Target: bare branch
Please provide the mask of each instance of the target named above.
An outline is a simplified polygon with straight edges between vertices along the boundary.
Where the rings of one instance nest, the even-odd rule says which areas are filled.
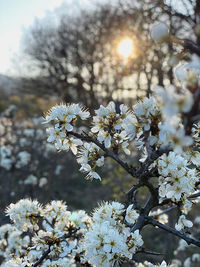
[[[192,244],[197,246],[200,247],[200,241],[198,241],[185,235],[185,234],[174,229],[166,225],[165,225],[150,217],[147,217],[145,218],[146,222],[147,222],[164,230],[184,240],[188,243],[186,244]]]
[[[189,199],[191,199],[196,198],[200,196],[200,192],[193,194],[190,196],[189,195]]]
[[[165,254],[161,253],[150,251],[144,249],[146,248],[141,247],[136,253],[136,254],[143,253],[156,256],[164,255]]]
[[[41,257],[37,262],[32,265],[32,267],[36,267],[40,265],[45,258],[47,257],[51,250],[51,245],[50,244],[48,250],[47,250],[43,253]]]
[[[162,215],[167,213],[176,208],[177,208],[177,206],[173,206],[169,208],[164,210],[158,214],[153,216],[152,217],[156,219],[157,218]]]
[[[139,230],[141,230],[144,226],[144,225],[148,224],[146,222],[146,218],[149,213],[151,209],[157,206],[158,202],[157,196],[153,195],[151,195],[147,201],[143,209],[141,210],[140,215],[137,221],[133,226],[131,229],[131,232],[133,232],[138,229]]]

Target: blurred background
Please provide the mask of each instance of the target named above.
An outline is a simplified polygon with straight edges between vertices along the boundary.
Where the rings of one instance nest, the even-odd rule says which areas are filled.
[[[79,167],[73,155],[65,152],[57,152],[54,146],[46,141],[46,132],[42,122],[42,116],[54,103],[67,102],[81,103],[92,112],[101,104],[106,104],[113,99],[117,103],[125,103],[130,106],[143,97],[150,96],[155,85],[167,86],[172,83],[177,84],[173,72],[173,66],[179,60],[173,56],[180,53],[179,48],[171,44],[156,44],[151,40],[150,31],[153,24],[157,22],[164,22],[169,26],[171,34],[183,38],[189,38],[200,43],[200,0],[142,0],[138,1],[128,0],[103,0],[99,1],[91,0],[29,0],[0,0],[0,7],[0,145],[0,224],[7,222],[4,212],[5,207],[10,203],[26,197],[35,198],[44,203],[54,199],[65,200],[70,209],[85,209],[89,212],[102,200],[124,200],[124,194],[130,187],[134,181],[118,166],[111,161],[101,170],[102,182],[96,181],[86,181],[83,174],[78,171]],[[169,259],[173,256],[172,252],[177,243],[173,242],[170,235],[154,234],[153,229],[150,236],[148,231],[146,246],[152,249],[152,236],[154,241],[155,248]],[[137,161],[138,155],[133,146],[131,156],[128,160],[134,166]],[[174,212],[168,222],[174,226]],[[87,128],[87,124],[79,126]]]

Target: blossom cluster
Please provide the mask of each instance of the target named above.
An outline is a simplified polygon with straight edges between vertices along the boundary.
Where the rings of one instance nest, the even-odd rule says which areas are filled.
[[[65,203],[60,201],[53,201],[43,207],[35,200],[23,199],[15,204],[11,204],[6,211],[13,223],[4,225],[0,229],[0,235],[2,239],[0,245],[2,251],[1,255],[7,259],[4,266],[30,266],[40,258],[44,252],[50,248],[49,254],[45,259],[42,266],[61,266],[65,263],[73,267],[77,259],[83,263],[89,263],[93,266],[111,266],[122,258],[132,259],[133,256],[143,244],[142,238],[138,230],[131,232],[131,228],[135,223],[139,215],[137,211],[130,204],[127,208],[122,204],[118,202],[104,203],[94,211],[91,218],[83,211],[69,212]],[[10,250],[13,253],[9,254]]]
[[[168,155],[164,154],[157,160],[157,164],[156,166],[158,170],[159,176],[159,189],[160,203],[162,203],[162,200],[166,198],[170,199],[175,203],[179,203],[181,211],[186,214],[190,211],[192,206],[192,202],[189,198],[189,196],[196,191],[196,183],[200,180],[197,174],[197,170],[194,168],[190,168],[190,163],[181,155],[171,151]],[[181,215],[178,220],[177,224],[175,226],[176,230],[180,231],[185,228],[191,227],[193,226],[192,222],[186,219],[185,215]]]
[[[145,98],[137,103],[130,109],[126,106],[122,104],[118,107],[112,101],[106,106],[101,105],[99,109],[95,111],[95,115],[93,119],[91,130],[87,135],[100,143],[106,149],[110,149],[113,153],[117,154],[123,151],[126,155],[131,155],[130,145],[131,141],[135,141],[139,149],[143,149],[144,153],[149,153],[145,150],[147,142],[151,148],[154,146],[158,148],[169,144],[176,153],[181,153],[184,149],[193,143],[193,139],[186,135],[184,127],[182,123],[180,114],[183,112],[189,112],[192,106],[193,102],[192,94],[186,89],[181,93],[177,93],[174,87],[168,87],[166,90],[160,87],[155,91],[155,95],[149,98]],[[72,115],[73,105],[64,105],[62,104],[51,109],[46,118],[46,123],[53,122],[55,126],[47,129],[49,136],[47,140],[50,142],[55,142],[57,148],[67,150],[71,149],[74,154],[78,154],[78,161],[81,165],[80,170],[87,173],[87,178],[101,179],[95,168],[100,167],[104,165],[104,149],[97,144],[92,142],[88,142],[69,135],[73,128],[73,124],[77,116],[76,111]],[[80,109],[79,111],[83,113],[82,119],[87,119],[90,115]],[[66,121],[68,120],[71,126],[64,126],[63,121],[64,116]],[[70,115],[68,113],[70,108]]]
[[[83,121],[89,117],[89,112],[85,111],[78,106],[73,104],[71,105],[67,105],[61,104],[51,109],[45,119],[45,123],[53,123],[55,127],[48,128],[47,132],[49,135],[47,142],[54,142],[57,148],[61,150],[67,150],[71,149],[75,156],[78,152],[78,161],[81,165],[80,170],[88,173],[87,177],[97,179],[101,179],[95,169],[104,165],[104,157],[100,148],[93,143],[83,142],[79,139],[73,137],[69,134],[73,129],[74,124],[79,116]],[[110,148],[117,153],[119,151],[123,151],[129,155],[130,151],[128,148],[129,143],[128,141],[135,136],[135,125],[132,123],[136,120],[133,114],[128,108],[128,107],[122,104],[119,108],[119,112],[117,112],[114,102],[110,102],[105,108],[102,104],[99,109],[95,111],[96,114],[93,118],[93,124],[89,135],[97,139],[97,141],[105,146],[105,148]]]
[[[187,197],[195,191],[195,184],[198,180],[198,177],[195,168],[189,168],[189,162],[183,157],[181,155],[170,151],[168,155],[164,154],[157,161],[157,166],[159,174],[159,194],[161,198],[167,197],[172,199],[173,201],[178,203],[181,200],[187,202]]]
[[[96,115],[93,118],[93,127],[91,128],[91,132],[95,134],[97,134],[97,139],[99,142],[104,144],[105,148],[110,148],[111,146],[113,150],[118,150],[122,149],[125,153],[129,155],[131,153],[130,152],[127,148],[128,144],[127,140],[129,140],[129,138],[127,132],[128,127],[127,122],[129,122],[133,120],[133,115],[126,105],[122,104],[117,108],[114,102],[111,101],[105,108],[102,104],[98,110],[95,110]]]
[[[16,257],[20,257],[20,255],[24,254],[28,248],[28,247],[30,243],[30,237],[27,235],[22,235],[23,232],[16,227],[16,226],[9,224],[5,224],[1,226],[0,227],[0,256],[6,258],[10,255],[14,254]]]
[[[105,202],[107,203],[101,205],[93,214],[92,219],[92,224],[90,228],[86,234],[84,239],[83,246],[86,252],[85,258],[93,265],[102,266],[102,267],[111,266],[118,261],[123,257],[131,259],[138,249],[140,247],[143,245],[143,241],[138,229],[137,231],[131,232],[129,227],[126,225],[126,221],[133,226],[139,215],[133,208],[133,205],[130,205],[126,210],[123,204],[116,202],[109,203]]]
[[[104,164],[104,157],[100,148],[96,145],[92,143],[87,143],[85,142],[82,148],[80,148],[79,154],[77,160],[78,163],[82,165],[81,166],[80,171],[84,172],[88,173],[87,174],[86,178],[89,178],[93,179],[93,178],[101,180],[101,178],[97,172],[96,171],[96,167],[102,167]]]
[[[40,204],[35,200],[36,201],[32,201],[28,199],[22,199],[17,203],[15,204],[11,203],[7,208],[6,212],[9,217],[10,215],[10,218],[15,224],[17,228],[21,230],[26,231],[29,229],[33,230],[38,230],[38,226],[37,224],[38,220],[41,215],[41,211],[42,211]]]
[[[0,245],[2,251],[1,255],[6,259],[5,266],[31,266],[38,260],[39,260],[43,253],[50,248],[50,251],[42,266],[73,266],[78,252],[78,245],[87,230],[91,224],[91,218],[82,210],[72,212],[68,211],[65,203],[61,201],[52,201],[44,206],[40,205],[36,200],[33,201],[29,199],[23,199],[15,204],[11,204],[6,211],[10,218],[13,224],[3,225],[0,229],[0,235],[2,238]]]
[[[50,122],[54,123],[54,127],[48,128],[47,131],[49,135],[48,139],[48,142],[55,142],[57,148],[60,149],[67,150],[67,152],[70,148],[75,155],[77,152],[77,146],[82,144],[83,143],[79,140],[75,138],[69,136],[68,133],[69,132],[73,130],[74,125],[78,118],[82,119],[80,120],[85,120],[89,118],[90,114],[89,112],[84,110],[79,104],[74,104],[68,105],[64,104],[60,104],[60,105],[55,106],[50,109],[45,118],[45,123],[50,123]]]

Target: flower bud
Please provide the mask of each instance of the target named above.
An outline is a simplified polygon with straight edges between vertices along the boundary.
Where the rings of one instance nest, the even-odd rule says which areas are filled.
[[[169,35],[169,30],[166,24],[164,23],[157,23],[159,24],[154,24],[152,27],[151,32],[151,36],[154,41],[158,43],[161,43],[168,39]]]

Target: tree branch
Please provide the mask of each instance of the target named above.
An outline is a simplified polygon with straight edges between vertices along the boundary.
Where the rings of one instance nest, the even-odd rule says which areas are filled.
[[[68,135],[71,135],[83,141],[90,142],[94,143],[95,144],[105,152],[105,157],[109,157],[113,159],[124,169],[133,177],[137,177],[135,175],[135,170],[130,166],[126,163],[120,159],[118,155],[111,151],[106,148],[105,147],[105,146],[96,139],[86,134],[85,135],[73,132],[74,131],[67,132]]]
[[[144,175],[144,174],[148,169],[151,164],[157,159],[165,153],[168,153],[173,149],[168,145],[164,146],[163,146],[157,149],[158,150],[153,150],[152,152],[136,171],[136,177],[138,177],[138,178]]]
[[[190,196],[189,195],[189,199],[192,199],[200,196],[200,192],[193,194]]]
[[[136,254],[143,253],[156,256],[164,255],[165,254],[161,253],[145,250],[145,249],[146,248],[142,247],[136,252]]]
[[[133,226],[131,229],[131,232],[133,232],[138,229],[139,230],[141,230],[144,226],[146,223],[147,225],[146,218],[148,214],[149,214],[150,210],[156,206],[157,206],[158,202],[157,197],[153,195],[151,195],[147,201],[144,207],[141,211],[140,215],[137,221]]]
[[[198,241],[185,235],[185,234],[174,229],[168,226],[163,224],[152,218],[147,216],[148,217],[145,217],[146,222],[152,224],[154,226],[156,226],[172,234],[186,241],[188,245],[192,244],[197,246],[200,247],[200,241]]]
[[[51,250],[51,245],[50,244],[48,250],[47,250],[43,253],[41,257],[37,262],[32,265],[32,267],[36,267],[40,265],[45,258],[47,257]]]
[[[199,46],[192,41],[188,39],[184,39],[183,46],[185,49],[189,50],[189,52],[193,54],[198,54],[196,55],[200,56],[200,46]]]
[[[177,208],[177,206],[173,206],[169,208],[164,210],[158,214],[153,216],[152,217],[156,219],[157,218],[162,215],[167,213],[176,208]]]

